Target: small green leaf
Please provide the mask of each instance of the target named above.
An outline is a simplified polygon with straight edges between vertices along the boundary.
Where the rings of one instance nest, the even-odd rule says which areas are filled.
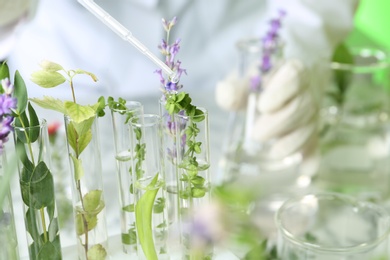
[[[101,190],[91,190],[93,191],[89,191],[85,196],[84,194],[83,200],[84,208],[86,212],[92,212],[97,209],[100,204],[102,192]]]
[[[156,202],[153,208],[153,212],[156,214],[162,213],[165,207],[165,199],[163,198],[158,198],[156,201]]]
[[[78,69],[74,71],[76,75],[77,74],[82,74],[89,75],[95,83],[96,82],[98,81],[98,80],[96,76],[92,73],[81,69]]]
[[[205,180],[204,178],[198,175],[196,176],[195,176],[191,179],[191,183],[198,186],[202,186],[204,184]]]
[[[46,242],[46,243],[42,245],[39,249],[37,257],[37,259],[61,259],[61,249],[56,247],[56,245],[50,242]]]
[[[25,215],[26,221],[27,222],[26,225],[27,230],[33,239],[35,241],[39,244],[41,243],[40,238],[39,232],[38,232],[36,215],[35,210],[31,208],[29,208],[26,213]]]
[[[202,122],[205,118],[205,116],[202,110],[198,109],[195,110],[195,115],[191,118],[193,122]]]
[[[24,111],[17,117],[16,117],[14,122],[15,124],[16,129],[15,130],[17,138],[20,142],[24,143],[24,144],[29,142],[29,138],[28,133],[24,130],[29,127],[29,121],[26,115],[25,111]]]
[[[129,233],[122,233],[121,235],[122,241],[122,243],[128,245],[136,244],[137,242],[137,237],[136,232],[132,229],[131,229],[127,232]]]
[[[60,65],[54,62],[48,60],[44,60],[39,64],[43,70],[51,72],[55,72],[57,71],[64,70],[64,68]]]
[[[76,130],[75,128],[75,124],[74,122],[70,122],[67,126],[67,137],[69,144],[73,149],[76,154],[77,158],[88,145],[92,139],[92,132],[89,128],[86,133],[81,136],[78,135]]]
[[[48,228],[49,240],[49,241],[53,242],[54,240],[57,236],[59,232],[59,227],[57,218],[55,218],[51,220]]]
[[[30,207],[37,209],[43,208],[52,203],[54,199],[54,184],[52,175],[44,162],[40,161],[31,174],[30,176],[29,171],[22,171],[22,176],[20,182],[22,193],[22,198],[25,204]]]
[[[204,188],[201,188],[195,187],[191,189],[192,197],[196,198],[200,198],[204,196],[206,192]]]
[[[96,116],[96,113],[94,109],[89,106],[86,106],[80,105],[70,101],[65,101],[64,105],[65,105],[66,114],[76,123],[79,123],[85,120],[87,120],[91,118]]]
[[[74,126],[73,122],[69,122],[69,123],[66,127],[67,136],[67,140],[69,144],[76,153],[76,151],[78,152],[77,141],[77,133],[74,127]],[[77,155],[78,157],[79,153]]]
[[[87,258],[92,260],[105,260],[107,256],[107,253],[104,247],[101,244],[97,244],[88,249]]]
[[[3,61],[0,66],[0,80],[7,78],[10,79],[9,69],[8,65],[6,61]],[[4,89],[3,91],[0,93],[4,93]]]
[[[59,112],[63,114],[67,114],[66,113],[65,107],[63,101],[48,96],[44,96],[43,99],[35,98],[30,98],[30,102],[31,101],[43,108],[53,110]]]
[[[30,103],[28,101],[28,105],[29,119],[30,117],[29,124],[29,128],[26,129],[29,137],[29,141],[30,143],[34,143],[38,138],[40,133],[40,124],[39,119],[34,109]]]
[[[134,204],[130,204],[128,205],[127,205],[123,207],[122,208],[123,211],[130,212],[134,212],[135,209]]]
[[[78,144],[78,151],[80,155],[85,148],[86,148],[92,139],[92,131],[89,129],[86,133],[79,137]]]
[[[13,94],[17,99],[17,108],[16,110],[18,114],[20,114],[26,109],[28,97],[27,91],[25,83],[23,79],[18,71],[15,72],[14,81],[14,94]]]
[[[81,235],[85,233],[85,228],[89,231],[95,228],[97,224],[98,220],[96,215],[91,215],[83,213],[77,213],[75,220],[76,233],[80,236]],[[84,216],[86,223],[84,223],[84,221],[83,216]]]
[[[82,136],[86,134],[87,134],[88,131],[90,131],[92,125],[95,119],[95,117],[91,117],[91,118],[85,120],[80,122],[80,123],[73,122],[73,125],[78,135],[78,136]]]
[[[95,107],[96,114],[100,117],[103,117],[105,115],[105,111],[104,110],[106,106],[105,99],[102,95],[101,97],[99,97],[97,105],[99,106]]]
[[[78,159],[71,154],[70,155],[70,156],[72,160],[74,169],[74,173],[75,181],[77,181],[81,179],[84,175],[84,171],[83,169],[81,160]]]
[[[52,88],[57,86],[65,82],[67,80],[66,79],[62,74],[55,71],[50,71],[43,70],[32,73],[31,77],[31,81],[40,86],[44,88]]]

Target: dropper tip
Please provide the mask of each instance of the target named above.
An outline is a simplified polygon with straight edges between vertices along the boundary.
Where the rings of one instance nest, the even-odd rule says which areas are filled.
[[[178,83],[180,78],[178,73],[176,72],[178,71],[174,71],[171,76],[170,79],[171,82],[174,83]]]

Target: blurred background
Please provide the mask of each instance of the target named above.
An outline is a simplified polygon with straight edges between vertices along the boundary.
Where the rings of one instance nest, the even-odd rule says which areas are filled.
[[[284,53],[286,60],[299,60],[305,69],[303,73],[309,82],[315,106],[322,106],[316,98],[319,94],[323,98],[327,89],[324,76],[330,69],[329,65],[339,44],[344,43],[347,49],[358,48],[377,48],[387,55],[390,50],[390,18],[388,14],[390,0],[334,0],[254,1],[217,0],[209,1],[141,0],[95,0],[98,4],[121,23],[154,54],[163,59],[157,47],[165,36],[161,23],[161,17],[170,20],[176,15],[178,19],[170,39],[180,38],[180,51],[178,58],[188,73],[181,78],[181,83],[197,105],[208,108],[210,115],[210,130],[211,172],[212,180],[218,184],[224,183],[226,177],[224,157],[229,141],[229,132],[232,128],[232,115],[239,111],[233,105],[232,96],[240,96],[240,86],[227,91],[227,78],[241,66],[242,58],[236,44],[239,40],[253,37],[260,38],[266,33],[271,19],[282,9],[287,13],[282,22],[281,33],[285,46]],[[158,100],[161,95],[159,78],[155,71],[157,67],[127,42],[122,39],[75,0],[0,0],[0,59],[7,62],[12,72],[18,70],[26,81],[29,97],[51,96],[66,100],[71,100],[71,93],[67,85],[52,89],[43,89],[30,81],[30,75],[39,69],[39,63],[43,60],[50,60],[58,63],[67,69],[83,69],[94,73],[100,81],[92,84],[88,77],[78,77],[75,81],[76,95],[81,103],[93,103],[101,96],[121,97],[125,99],[141,101],[147,113],[158,113]],[[115,159],[111,155],[113,143],[110,118],[106,117],[99,122],[103,156],[103,177],[108,196],[108,219],[109,235],[114,236],[120,234],[117,194],[117,181],[115,177]],[[62,199],[59,215],[71,221],[71,210],[65,203],[70,198],[69,178],[63,170],[67,165],[58,153],[53,154],[60,175],[57,200]],[[321,162],[312,163],[312,158],[321,158],[321,148],[304,155],[309,159],[309,181],[303,182],[305,187],[316,180],[312,177],[321,172]],[[17,176],[13,177],[12,192],[17,223],[23,223],[23,218]],[[60,114],[37,108],[38,114],[47,119],[49,123],[58,122],[63,125],[63,119]],[[73,246],[72,225],[64,221],[65,231],[61,239],[63,247]],[[20,224],[18,228],[21,255],[27,255],[24,226]],[[58,128],[58,141],[52,143],[54,151],[64,149],[64,129]],[[262,208],[252,204],[254,214],[259,214],[256,223],[262,222]],[[272,217],[267,215],[261,225],[263,229]],[[383,88],[389,91],[390,84],[383,84]],[[10,141],[6,149],[14,149]],[[316,147],[321,146],[316,138]],[[390,174],[386,167],[386,176]]]

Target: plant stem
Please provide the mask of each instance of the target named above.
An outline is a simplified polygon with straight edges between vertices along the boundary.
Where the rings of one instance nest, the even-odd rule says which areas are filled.
[[[46,226],[44,212],[44,208],[42,208],[44,207],[40,208],[40,213],[42,224],[42,226],[44,234],[44,241],[47,242],[48,240],[46,228]]]
[[[81,189],[80,180],[77,180],[76,185],[77,189],[79,193],[81,205],[83,213],[81,214],[83,222],[84,228],[85,241],[84,246],[86,257],[87,260],[88,258],[88,223],[85,217],[85,213],[84,215],[85,210],[83,201],[83,197]],[[73,83],[72,78],[72,76],[69,82],[71,89],[73,101],[75,103],[77,103],[76,100]],[[75,154],[76,152],[76,158],[79,159],[79,147],[78,138],[76,138],[76,143],[75,147],[76,149]],[[76,136],[78,137],[76,130],[74,130]]]
[[[74,89],[73,82],[74,81],[70,80],[70,85],[72,94],[73,102],[76,103],[76,99]]]
[[[77,188],[77,189],[79,193],[82,209],[81,217],[82,217],[84,229],[85,241],[84,246],[86,257],[86,259],[88,259],[87,255],[88,251],[88,223],[85,217],[85,213],[84,215],[85,210],[84,206],[82,193],[80,184],[80,180],[78,180],[76,184]]]
[[[24,131],[24,134],[26,138],[28,147],[29,149],[30,154],[32,163],[34,166],[35,168],[35,162],[32,148],[31,143],[26,131]],[[19,117],[19,120],[21,124],[23,129],[26,130],[26,128],[22,120]]]

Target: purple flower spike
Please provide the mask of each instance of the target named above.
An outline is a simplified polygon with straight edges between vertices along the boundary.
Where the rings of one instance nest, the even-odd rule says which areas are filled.
[[[266,34],[262,39],[262,55],[260,64],[259,69],[261,74],[267,73],[271,70],[273,65],[272,60],[274,54],[278,49],[280,47],[278,42],[279,38],[279,32],[282,25],[281,20],[287,13],[283,10],[279,10],[278,17],[270,20],[270,27]],[[252,91],[261,91],[262,86],[261,85],[261,76],[256,76],[251,79],[250,86]]]
[[[172,44],[169,44],[169,33],[172,28],[177,22],[177,18],[173,16],[172,20],[168,21],[162,18],[162,23],[164,28],[167,33],[167,40],[162,40],[158,48],[162,54],[165,58],[165,64],[171,69],[177,73],[179,80],[174,83],[168,78],[164,78],[165,75],[163,75],[161,70],[157,70],[156,72],[160,77],[161,88],[163,92],[173,92],[177,91],[183,87],[179,82],[181,77],[183,73],[187,74],[185,69],[181,68],[181,63],[179,60],[175,60],[180,50],[180,45],[181,39],[179,38],[175,40]]]

